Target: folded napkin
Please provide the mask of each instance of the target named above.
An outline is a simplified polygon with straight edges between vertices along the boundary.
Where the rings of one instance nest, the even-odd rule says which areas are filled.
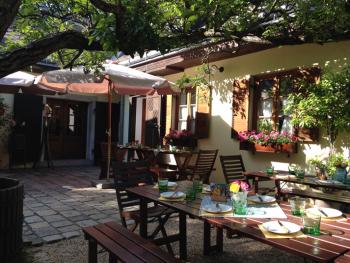
[[[165,198],[161,196],[158,198],[158,200],[172,202],[181,202],[185,201],[186,197],[186,196],[179,198]]]
[[[233,217],[233,212],[231,211],[223,213],[210,213],[205,211],[201,209],[200,212],[200,216],[205,217]]]
[[[287,234],[277,234],[270,232],[263,227],[262,224],[258,226],[260,230],[261,230],[265,237],[266,238],[280,238],[278,239],[287,238],[303,238],[308,237],[305,234],[300,231],[296,232],[297,233]]]

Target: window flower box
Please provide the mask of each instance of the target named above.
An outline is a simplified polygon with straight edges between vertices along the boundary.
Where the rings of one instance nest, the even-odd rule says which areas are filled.
[[[254,152],[275,153],[287,153],[288,155],[292,153],[297,153],[297,143],[292,142],[290,143],[275,144],[267,145],[263,145],[256,143],[248,141],[241,141],[240,144],[240,150],[252,151],[254,154]]]

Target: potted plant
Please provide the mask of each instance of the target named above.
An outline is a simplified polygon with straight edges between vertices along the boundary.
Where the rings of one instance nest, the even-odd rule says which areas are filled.
[[[347,171],[346,169],[349,164],[349,160],[346,159],[343,155],[339,153],[334,153],[336,154],[331,155],[328,160],[328,165],[327,170],[328,168],[328,173],[331,175],[333,179],[345,183],[347,182]]]
[[[320,179],[321,180],[325,180],[327,179],[326,172],[327,165],[325,161],[318,158],[313,158],[315,159],[310,159],[309,163],[315,167],[316,177]]]
[[[164,137],[165,144],[172,146],[184,148],[195,148],[197,144],[197,141],[194,135],[191,131],[185,130],[179,131],[181,130],[176,130],[170,129],[169,133]]]

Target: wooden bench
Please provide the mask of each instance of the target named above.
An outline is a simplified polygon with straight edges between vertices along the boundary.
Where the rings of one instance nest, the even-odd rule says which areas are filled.
[[[118,261],[135,263],[148,262],[152,263],[161,262],[182,262],[159,248],[155,244],[148,240],[143,239],[142,237],[132,232],[125,228],[117,222],[107,222],[109,223],[99,224],[94,226],[82,228],[86,239],[88,242],[88,263],[97,263],[97,245],[99,245],[105,249],[109,254],[109,262],[113,263]]]
[[[335,202],[345,204],[350,204],[350,197],[348,196],[342,196],[336,195],[329,193],[320,193],[308,191],[297,189],[282,189],[281,191],[281,195],[286,196],[292,195],[293,196],[299,196],[316,199],[327,201]]]

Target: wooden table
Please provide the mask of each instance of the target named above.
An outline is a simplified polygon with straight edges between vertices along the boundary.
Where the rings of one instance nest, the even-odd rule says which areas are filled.
[[[251,171],[243,173],[247,180],[252,179],[256,193],[258,190],[258,182],[263,181],[270,180],[275,182],[276,190],[276,195],[278,199],[281,194],[281,189],[280,182],[294,183],[297,184],[307,185],[311,187],[320,187],[329,189],[340,190],[350,190],[350,185],[340,184],[327,184],[321,183],[316,181],[314,176],[308,175],[305,176],[304,179],[301,179],[293,177],[288,177],[288,172],[278,172],[278,174],[273,176],[268,175],[266,172],[258,171]],[[284,177],[279,177],[278,175],[282,175]]]
[[[204,218],[200,216],[200,210],[201,196],[194,201],[188,202],[171,202],[159,200],[159,193],[157,189],[152,186],[144,186],[140,187],[130,188],[126,190],[140,197],[141,218],[146,220],[147,216],[147,202],[152,201],[171,208],[179,212],[180,220],[179,219],[180,245],[180,259],[187,259],[186,215],[199,219],[204,222],[203,241],[203,253],[207,254],[214,250],[217,252],[221,252],[223,248],[223,230],[225,229],[233,231],[243,236],[251,238],[305,258],[308,258],[317,262],[332,262],[337,258],[350,251],[350,219],[340,222],[332,221],[322,222],[321,229],[323,233],[329,233],[316,237],[309,236],[305,238],[291,239],[266,239],[258,228],[258,225],[269,220],[265,219],[227,218]],[[301,217],[291,216],[290,207],[287,202],[281,202],[281,207],[287,215],[289,221],[301,224]],[[140,234],[143,238],[147,236],[147,220],[140,221]],[[211,225],[215,225],[217,233],[216,238],[216,245],[212,246],[210,238]],[[183,181],[179,183],[178,190],[183,191],[192,182]]]

